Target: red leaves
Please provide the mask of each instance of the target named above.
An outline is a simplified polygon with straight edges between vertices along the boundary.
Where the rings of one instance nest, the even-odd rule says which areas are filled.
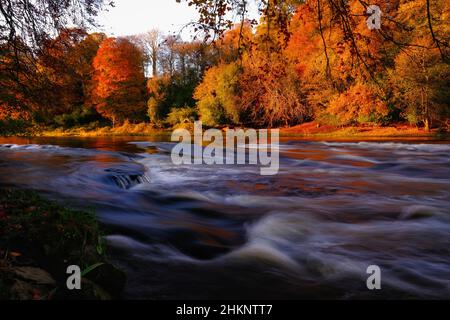
[[[145,79],[143,65],[143,55],[140,49],[128,40],[121,38],[109,38],[104,40],[93,62],[93,66],[95,70],[94,77],[94,86],[92,94],[98,112],[109,119],[122,121],[128,119],[134,115],[145,111]]]

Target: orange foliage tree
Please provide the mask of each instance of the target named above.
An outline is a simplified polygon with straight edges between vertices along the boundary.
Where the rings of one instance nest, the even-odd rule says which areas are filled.
[[[292,65],[281,53],[275,52],[269,53],[255,49],[243,56],[243,71],[239,82],[240,92],[240,103],[247,122],[260,126],[277,126],[294,125],[303,122],[308,119],[310,115],[310,111],[305,103],[300,81]]]
[[[251,47],[253,39],[253,33],[251,25],[249,22],[242,23],[237,24],[231,29],[223,34],[214,44],[214,45],[218,53],[218,61],[227,63],[232,62],[238,60],[240,55]]]
[[[40,99],[42,107],[39,113],[46,118],[51,118],[50,115],[69,114],[77,107],[83,105],[84,101],[85,88],[89,85],[92,72],[92,61],[98,49],[101,40],[93,42],[93,36],[89,36],[83,29],[63,29],[55,39],[47,40],[44,44],[39,56],[38,65],[38,69],[42,77],[39,88],[42,92]]]
[[[324,111],[332,98],[346,91],[357,82],[374,82],[375,78],[383,73],[383,64],[389,63],[387,51],[392,47],[390,43],[383,41],[383,37],[377,32],[368,28],[364,14],[365,8],[359,1],[348,1],[347,9],[353,17],[351,23],[351,30],[342,30],[341,21],[334,16],[334,12],[328,7],[323,5],[320,1],[311,1],[299,6],[291,21],[290,27],[291,35],[285,53],[294,64],[306,96],[308,106],[313,109],[315,114],[319,114]],[[389,29],[389,24],[384,24],[384,28]],[[351,31],[351,38],[346,34]]]
[[[357,83],[345,92],[341,94],[331,101],[327,110],[332,115],[337,117],[341,124],[349,124],[379,122],[383,117],[387,116],[389,111],[385,103],[379,98],[374,90],[368,86],[360,83]]]
[[[113,124],[127,120],[134,121],[142,120],[145,116],[146,107],[145,96],[145,90],[144,59],[142,51],[130,41],[124,38],[107,38],[101,45],[93,62],[94,70],[92,100],[95,105],[98,112],[108,119],[112,120]]]

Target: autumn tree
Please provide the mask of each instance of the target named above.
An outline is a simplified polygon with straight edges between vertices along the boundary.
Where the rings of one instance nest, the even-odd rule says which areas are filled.
[[[311,112],[306,104],[299,79],[293,67],[283,54],[279,52],[269,52],[254,49],[250,52],[246,53],[243,58],[243,71],[239,82],[240,92],[240,103],[246,115],[245,122],[260,126],[280,126],[293,125],[304,122],[310,118]]]
[[[240,46],[235,59],[239,59],[242,70],[239,81],[239,93],[242,119],[250,123],[264,125],[290,125],[317,117],[330,115],[345,123],[349,122],[345,115],[360,113],[359,117],[353,118],[353,123],[384,121],[393,116],[405,101],[405,80],[392,87],[388,70],[395,65],[400,66],[399,59],[407,56],[410,49],[422,48],[428,60],[428,68],[443,70],[448,54],[448,44],[445,40],[449,30],[448,15],[448,2],[440,0],[377,2],[383,14],[381,30],[368,28],[368,4],[357,0],[343,1],[328,0],[306,1],[272,0],[186,0],[198,9],[200,17],[196,28],[209,34],[218,48],[228,36],[233,44],[245,38],[230,17],[237,17],[241,23],[247,20],[249,3],[259,4],[261,20],[244,51]],[[428,80],[420,75],[425,73],[415,70],[417,83],[446,88],[445,84],[432,77]],[[442,114],[443,106],[435,104],[430,104],[432,110]],[[360,108],[350,103],[353,98],[362,104]],[[427,44],[416,43],[419,38],[428,38]],[[403,82],[403,89],[393,92],[393,88],[399,88]],[[442,65],[436,60],[439,55]],[[433,50],[440,55],[432,54]],[[408,86],[413,87],[411,80]]]
[[[362,47],[356,42],[359,36],[357,28],[359,21],[367,19],[369,15],[367,11],[369,4],[363,1],[353,0],[346,1],[326,0],[309,1],[299,0],[184,0],[190,5],[195,7],[198,11],[200,16],[195,26],[197,30],[205,31],[206,39],[211,38],[215,39],[233,26],[236,21],[231,17],[238,17],[241,23],[248,18],[250,5],[252,4],[259,8],[260,14],[266,16],[267,26],[275,26],[289,38],[289,31],[290,17],[299,5],[315,3],[316,9],[310,13],[320,25],[319,32],[323,41],[323,50],[327,56],[326,34],[323,30],[326,24],[333,24],[341,30],[343,40],[347,40],[356,60],[360,60],[364,64],[363,58],[359,53]],[[441,55],[441,59],[448,62],[448,51],[449,47],[446,34],[435,31],[435,19],[433,10],[441,4],[448,6],[448,1],[438,0],[412,1],[405,0],[389,1],[375,3],[380,6],[386,18],[383,25],[387,23],[403,30],[402,35],[406,35],[410,31],[392,14],[398,7],[400,3],[413,3],[417,6],[421,6],[421,10],[416,17],[425,17],[428,33],[432,38],[433,47],[438,49]],[[383,28],[377,32],[387,41],[400,47],[404,45],[401,37],[395,37],[393,33]],[[362,6],[363,10],[356,12],[352,9],[356,6]],[[332,13],[329,19],[324,19],[328,12]]]
[[[274,11],[268,10],[265,14],[254,36],[249,23],[238,24],[232,29],[222,34],[214,46],[223,51],[220,56],[221,65],[208,70],[202,83],[197,89],[195,95],[198,100],[198,106],[202,118],[211,124],[237,123],[241,122],[261,126],[270,126],[296,124],[306,120],[310,117],[310,113],[304,102],[304,98],[298,77],[290,60],[285,56],[284,51],[288,36],[278,24],[274,24],[271,18],[275,18]],[[277,4],[277,10],[281,10],[288,18],[293,12],[293,8],[288,6],[287,2]],[[231,61],[236,61],[236,63],[226,64]],[[277,19],[282,16],[276,15]]]
[[[159,58],[160,75],[149,80],[147,86],[149,96],[148,105],[148,114],[152,122],[157,123],[161,123],[173,109],[195,107],[195,102],[193,95],[194,90],[201,80],[206,69],[214,63],[215,59],[212,48],[204,43],[198,41],[186,42],[177,37],[169,36],[161,43]]]
[[[259,8],[260,15],[265,15],[268,21],[272,21],[281,30],[287,34],[287,28],[291,14],[294,12],[297,5],[304,2],[303,0],[183,0],[191,6],[195,7],[199,13],[199,20],[194,25],[196,31],[203,32],[206,40],[212,39],[217,40],[225,32],[233,27],[237,23],[243,24],[247,21],[252,25],[256,25],[257,21],[249,19],[250,8],[252,4]],[[181,0],[176,0],[177,2],[181,2]]]
[[[311,110],[314,114],[318,114],[325,109],[329,102],[331,97],[337,93],[336,89],[333,85],[329,75],[331,72],[331,62],[329,50],[325,53],[322,47],[322,40],[320,34],[320,28],[318,23],[314,16],[316,5],[312,2],[308,2],[298,8],[291,21],[289,29],[291,35],[284,52],[285,57],[287,58],[295,72],[302,88],[305,98],[305,103]]]
[[[437,49],[431,50],[425,48],[430,40],[423,39],[417,43],[424,45],[421,47],[412,47],[407,50],[400,53],[396,59],[395,69],[390,72],[390,80],[394,93],[394,99],[396,106],[400,108],[403,116],[412,124],[417,125],[422,124],[428,131],[433,125],[433,123],[438,124],[441,120],[443,122],[450,117],[450,85],[448,80],[450,79],[450,66],[440,60],[440,54]]]
[[[327,110],[329,114],[336,116],[341,124],[352,124],[373,123],[380,122],[382,118],[387,116],[389,111],[385,102],[383,102],[377,94],[375,90],[367,85],[359,83],[356,84],[343,93],[339,95],[331,101]]]
[[[238,96],[238,91],[239,79],[241,70],[237,63],[233,62],[229,64],[223,63],[209,69],[206,73],[201,83],[195,90],[194,97],[197,101],[197,105],[202,122],[209,126],[214,126],[226,124],[239,124],[241,114],[240,102]]]
[[[448,35],[450,31],[449,15],[450,9],[450,3],[445,0],[432,0],[416,1],[398,0],[396,10],[392,13],[393,19],[396,23],[396,28],[392,28],[391,33],[386,38],[393,41],[398,45],[400,49],[406,49],[417,46],[417,41],[422,41],[425,37],[428,42],[425,48],[437,50],[442,61],[446,63],[450,63],[449,59],[450,49],[448,41]]]
[[[22,51],[16,52],[6,44],[0,45],[0,119],[22,119],[27,120],[31,119],[33,111],[37,109],[35,88],[36,70],[33,63],[28,63],[31,58]],[[27,46],[21,40],[17,40],[16,46]]]
[[[401,116],[414,125],[422,125],[428,130],[433,126],[442,125],[449,116],[449,87],[448,83],[449,73],[449,61],[441,58],[449,55],[449,49],[447,43],[443,41],[450,31],[449,15],[450,9],[450,2],[441,0],[432,0],[428,1],[399,1],[394,17],[400,24],[402,28],[393,31],[393,36],[396,41],[401,43],[401,50],[398,50],[394,56],[394,64],[389,67],[387,86],[392,97],[392,101]],[[410,32],[401,32],[405,30]]]
[[[0,1],[0,56],[3,63],[0,73],[1,88],[0,97],[0,104],[3,110],[9,108],[12,112],[28,119],[32,117],[37,109],[43,110],[45,98],[49,96],[48,86],[49,80],[43,72],[42,65],[37,60],[41,55],[41,50],[51,39],[55,35],[66,29],[68,24],[82,28],[95,25],[94,19],[100,11],[108,5],[104,0],[78,0],[72,1],[32,0],[10,0],[8,1]],[[55,92],[55,87],[51,92]]]
[[[149,96],[147,104],[147,111],[151,122],[155,124],[161,124],[170,111],[172,104],[172,94],[171,89],[173,85],[171,79],[170,75],[162,75],[164,76],[154,77],[148,80],[147,85],[147,89]]]
[[[330,101],[348,90],[358,82],[372,84],[377,86],[382,79],[385,65],[393,62],[391,57],[390,46],[377,31],[371,30],[367,27],[366,16],[362,15],[365,11],[365,7],[357,1],[349,1],[346,9],[354,15],[351,26],[352,37],[347,37],[341,26],[341,22],[336,17],[333,10],[326,6],[320,1],[312,1],[299,5],[289,25],[290,36],[285,52],[286,57],[293,63],[303,90],[308,108],[317,116],[321,117],[325,113]],[[316,16],[320,10],[320,18]]]
[[[145,103],[145,80],[143,62],[143,54],[141,50],[129,40],[124,38],[109,38],[103,41],[93,62],[94,70],[94,83],[92,93],[92,99],[98,112],[112,121],[114,126],[118,122],[122,122],[126,120],[136,121],[144,118],[146,108]]]
[[[286,53],[286,49],[290,37],[279,24],[273,22],[279,17],[269,10],[263,15],[249,46],[241,55],[240,62],[242,69],[242,74],[239,81],[239,94],[244,122],[258,126],[279,126],[294,125],[310,119],[311,111],[306,102],[303,89],[293,61]],[[294,12],[287,2],[281,2],[277,4],[277,9],[288,17]]]
[[[251,22],[247,21],[243,23],[234,24],[233,28],[225,32],[217,41],[212,44],[217,51],[218,61],[228,63],[233,62],[239,59],[242,54],[246,51],[250,49],[253,44],[253,39],[254,37]]]
[[[40,111],[42,115],[46,114],[47,119],[51,113],[53,115],[69,113],[73,107],[82,105],[84,101],[83,82],[83,76],[81,68],[88,66],[92,63],[92,59],[87,58],[83,60],[83,53],[79,47],[83,40],[87,37],[87,33],[81,29],[63,29],[56,38],[47,40],[44,43],[38,57],[38,67],[42,75],[41,88],[43,94],[40,98],[43,106]],[[85,66],[82,65],[85,61]]]
[[[74,49],[74,54],[71,58],[71,63],[75,68],[75,72],[82,82],[83,94],[86,102],[88,96],[91,89],[94,73],[93,62],[95,57],[102,42],[107,38],[105,34],[101,33],[91,33],[86,36]]]

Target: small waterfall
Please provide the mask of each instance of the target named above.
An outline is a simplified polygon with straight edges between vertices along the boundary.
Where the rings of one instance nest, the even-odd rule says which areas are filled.
[[[108,169],[104,171],[112,173],[114,174],[109,175],[109,177],[118,187],[122,189],[127,190],[137,185],[145,183],[149,183],[150,181],[146,174],[144,173],[125,173],[120,171],[122,170],[114,169]]]

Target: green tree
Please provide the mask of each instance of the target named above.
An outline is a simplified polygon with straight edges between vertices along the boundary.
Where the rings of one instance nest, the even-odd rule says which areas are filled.
[[[240,121],[240,111],[239,101],[237,96],[240,71],[240,68],[237,63],[232,63],[228,64],[220,64],[209,69],[206,73],[201,84],[195,89],[194,97],[197,101],[197,105],[202,122],[209,126],[215,126],[225,124],[238,124]]]
[[[436,49],[431,50],[426,48],[429,40],[422,39],[419,43],[423,47],[412,47],[407,50],[400,53],[396,59],[395,69],[390,72],[390,80],[393,85],[394,99],[402,111],[403,116],[412,124],[418,125],[422,123],[427,131],[432,127],[434,122],[444,122],[450,115],[450,84],[448,80],[450,77],[450,66],[441,60],[439,51]]]

